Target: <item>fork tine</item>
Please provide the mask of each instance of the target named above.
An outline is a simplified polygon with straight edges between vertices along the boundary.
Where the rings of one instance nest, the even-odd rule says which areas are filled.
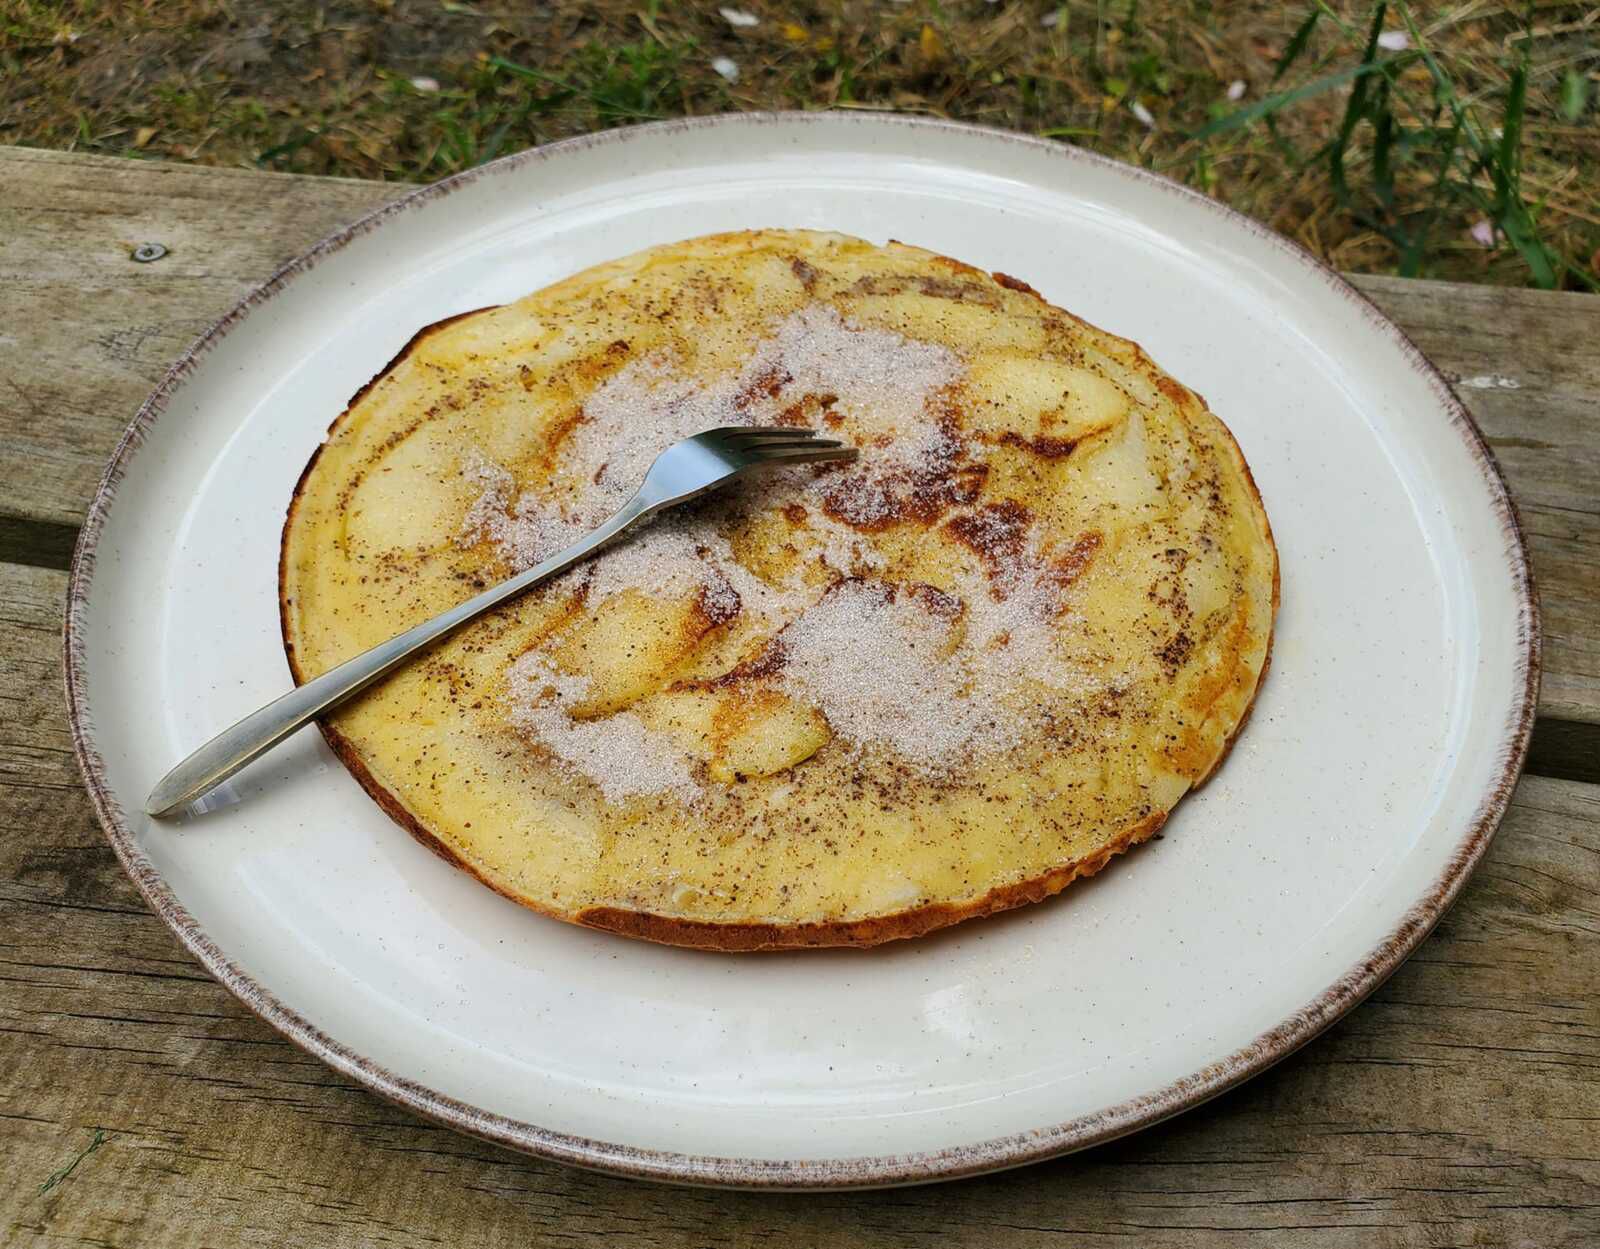
[[[744,444],[737,448],[737,453],[742,456],[751,457],[763,457],[783,452],[817,450],[837,451],[846,445],[836,440],[816,440]]]
[[[728,441],[743,445],[748,443],[778,438],[789,440],[796,439],[807,439],[815,437],[819,431],[804,427],[750,427],[746,428],[733,428],[723,432],[723,437]]]
[[[770,448],[763,446],[751,447],[748,453],[751,464],[767,464],[771,463],[792,464],[855,459],[858,453],[856,448],[837,443],[826,445],[807,443]]]
[[[835,438],[781,436],[752,440],[744,440],[736,444],[738,450],[745,451],[793,446],[798,447],[838,447],[846,444]]]

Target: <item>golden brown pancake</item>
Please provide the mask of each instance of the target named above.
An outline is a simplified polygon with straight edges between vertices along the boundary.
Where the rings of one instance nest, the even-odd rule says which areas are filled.
[[[506,306],[451,319],[422,331],[336,421],[299,483],[283,534],[281,616],[291,668],[301,682],[560,549],[626,500],[655,454],[679,437],[721,424],[787,424],[824,429],[862,448],[856,463],[775,470],[690,507],[483,619],[326,719],[323,732],[352,773],[390,815],[435,851],[507,896],[549,916],[653,940],[727,950],[878,944],[1049,896],[1155,832],[1178,801],[1217,767],[1245,721],[1269,658],[1278,565],[1266,515],[1240,451],[1222,422],[1138,348],[1049,305],[1024,283],[911,247],[806,231],[763,231],[690,239],[593,268]]]

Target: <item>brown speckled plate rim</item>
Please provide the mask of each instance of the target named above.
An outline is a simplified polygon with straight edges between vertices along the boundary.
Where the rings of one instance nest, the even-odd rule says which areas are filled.
[[[1481,433],[1445,381],[1407,336],[1355,288],[1303,249],[1242,214],[1159,175],[1048,140],[963,124],[884,113],[755,113],[694,118],[609,131],[530,149],[417,190],[362,217],[284,266],[212,326],[178,359],[132,420],[105,470],[80,534],[70,574],[65,631],[65,678],[74,747],[98,818],[124,868],[155,911],[206,969],[256,1014],[306,1051],[374,1092],[441,1124],[532,1155],[620,1175],[681,1183],[772,1189],[873,1187],[951,1179],[1034,1162],[1115,1139],[1190,1108],[1254,1076],[1318,1035],[1371,993],[1410,955],[1455,900],[1502,819],[1523,764],[1534,720],[1540,674],[1540,623],[1525,543],[1514,503]],[[234,965],[181,904],[138,844],[121,804],[109,787],[95,732],[82,648],[98,543],[121,480],[148,431],[203,356],[257,306],[344,245],[395,217],[484,177],[599,146],[667,140],[681,132],[775,125],[899,129],[912,139],[920,133],[957,133],[1099,168],[1189,201],[1277,248],[1346,299],[1400,348],[1409,366],[1429,384],[1443,413],[1476,460],[1498,520],[1519,609],[1515,672],[1524,693],[1503,727],[1500,773],[1481,798],[1444,870],[1382,942],[1307,1005],[1244,1048],[1158,1091],[1060,1124],[938,1151],[831,1159],[772,1160],[698,1155],[637,1148],[573,1136],[483,1110],[393,1073],[322,1032]]]

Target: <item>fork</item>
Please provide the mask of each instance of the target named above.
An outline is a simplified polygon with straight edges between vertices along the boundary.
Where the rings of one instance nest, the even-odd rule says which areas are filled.
[[[782,427],[722,427],[696,434],[671,445],[654,460],[638,490],[616,513],[562,551],[445,612],[342,663],[245,717],[188,756],[155,786],[145,804],[146,813],[159,818],[179,811],[320,715],[341,704],[415,655],[484,613],[572,567],[662,511],[712,491],[761,467],[854,459],[857,451],[837,440],[821,438],[811,429]]]

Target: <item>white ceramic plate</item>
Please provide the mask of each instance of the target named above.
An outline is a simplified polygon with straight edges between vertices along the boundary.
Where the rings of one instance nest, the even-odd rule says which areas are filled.
[[[74,571],[68,633],[69,684],[79,755],[109,837],[146,896],[206,967],[287,1036],[375,1091],[460,1128],[546,1156],[624,1173],[710,1183],[803,1186],[919,1181],[1012,1165],[1101,1141],[1193,1105],[1280,1059],[1359,1001],[1414,948],[1457,893],[1500,818],[1525,749],[1537,682],[1538,628],[1520,536],[1500,478],[1470,419],[1404,336],[1336,276],[1275,235],[1172,183],[1050,142],[885,115],[724,117],[612,132],[519,155],[425,190],[369,217],[286,268],[203,338],[141,410],[94,503]],[[514,298],[598,261],[701,233],[759,226],[821,228],[910,242],[1032,282],[1047,299],[1144,345],[1158,363],[1204,395],[1236,434],[1259,482],[1282,555],[1283,600],[1273,664],[1251,722],[1217,779],[1179,806],[1163,837],[1054,901],[883,949],[733,957],[649,945],[553,923],[514,906],[433,857],[381,813],[310,731],[239,776],[214,811],[179,825],[139,815],[144,794],[175,759],[289,685],[274,605],[279,526],[295,480],[335,413],[425,322]]]

